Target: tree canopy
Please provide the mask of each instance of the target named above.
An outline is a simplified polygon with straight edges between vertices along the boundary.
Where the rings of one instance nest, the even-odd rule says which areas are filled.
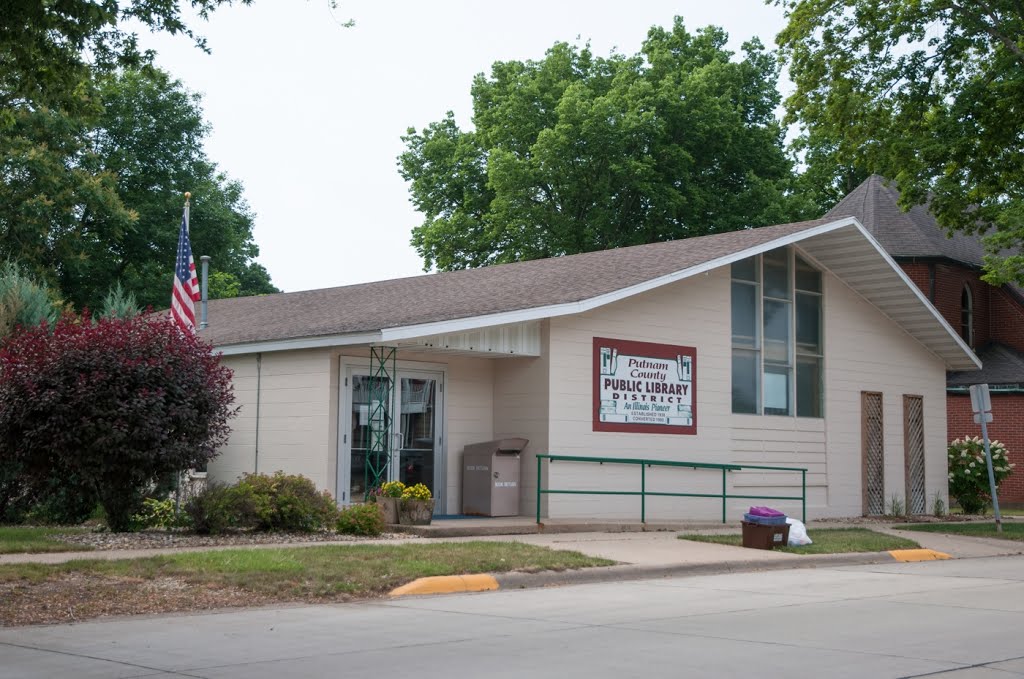
[[[411,127],[404,138],[406,150],[399,158],[400,173],[410,184],[412,202],[426,219],[413,230],[412,242],[428,268],[448,270],[668,240],[786,221],[796,209],[786,194],[792,174],[783,144],[783,132],[772,112],[779,103],[777,61],[756,39],[745,44],[739,60],[725,48],[727,34],[712,26],[690,34],[678,17],[670,29],[652,28],[638,55],[602,57],[565,43],[556,43],[540,61],[495,62],[489,76],[478,74],[472,85],[474,130],[460,129],[452,113],[418,132]]]
[[[236,295],[276,292],[265,269],[253,261],[259,251],[252,238],[253,216],[243,196],[243,187],[223,174],[207,157],[203,146],[208,129],[202,114],[199,97],[161,71],[151,67],[105,74],[95,82],[100,109],[96,117],[79,117],[57,110],[18,109],[15,126],[0,138],[0,160],[4,161],[6,182],[0,183],[0,255],[16,261],[55,289],[77,308],[98,308],[107,293],[118,282],[134,293],[140,305],[161,308],[167,306],[185,190],[193,193],[191,228],[196,255],[209,254],[225,282],[213,290],[233,289]]]
[[[93,270],[88,281],[77,282],[75,289],[93,288],[89,298],[81,296],[73,300],[79,305],[89,303],[119,281],[145,306],[164,307],[168,302],[185,190],[193,195],[190,218],[191,238],[197,263],[200,255],[210,255],[221,284],[213,288],[211,296],[264,294],[278,292],[263,266],[252,261],[260,252],[253,239],[253,214],[244,198],[242,185],[224,174],[206,155],[204,144],[209,129],[204,120],[199,96],[165,73],[151,68],[124,72],[106,77],[99,87],[104,110],[94,134],[97,170],[116,176],[116,189],[124,205],[137,216],[116,240],[110,241],[111,268],[107,271]]]
[[[197,255],[210,254],[221,277],[214,289],[231,295],[276,292],[265,269],[253,260],[259,252],[252,238],[253,214],[244,200],[242,186],[219,171],[202,148],[208,131],[198,97],[168,75],[150,66],[153,54],[139,49],[137,35],[124,24],[187,36],[204,50],[206,43],[183,22],[179,0],[65,0],[54,2],[11,0],[0,14],[0,258],[10,259],[76,307],[99,308],[109,290],[119,282],[143,304],[161,308],[168,304],[184,191],[193,192],[192,239]],[[190,0],[189,5],[202,17],[229,0]]]
[[[126,23],[173,35],[181,34],[193,40],[199,48],[206,50],[205,40],[194,33],[182,18],[180,0],[62,0],[55,2],[41,2],[37,0],[7,0],[0,16],[0,127],[12,124],[14,112],[21,107],[54,109],[77,115],[94,111],[93,75],[122,68],[134,68],[151,62],[153,52],[139,49],[137,32],[125,28]],[[233,0],[189,0],[188,4],[203,18],[222,4],[232,4]],[[252,0],[237,0],[242,4],[250,4]]]
[[[820,186],[838,188],[843,174],[875,172],[896,181],[905,207],[928,200],[939,223],[948,228],[983,233],[990,252],[1016,248],[987,258],[988,279],[996,283],[1012,280],[1024,282],[1024,96],[1024,9],[1019,0],[774,0],[786,10],[788,25],[777,38],[797,89],[786,102],[790,120],[801,123],[805,148],[815,153]]]

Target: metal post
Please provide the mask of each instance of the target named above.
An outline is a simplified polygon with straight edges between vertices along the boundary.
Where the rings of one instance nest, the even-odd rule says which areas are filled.
[[[977,384],[970,387],[972,406],[975,422],[980,424],[982,429],[984,449],[995,518],[996,532],[1002,533],[1001,517],[991,456],[990,445],[987,430],[987,423],[992,417],[992,409],[989,388],[987,384]]]
[[[807,521],[806,511],[807,509],[806,488],[806,479],[807,469],[801,470],[802,482],[802,521],[805,525]]]
[[[537,464],[537,478],[536,482],[537,486],[536,499],[536,520],[537,524],[541,524],[541,468],[542,458],[538,455],[536,456]]]
[[[370,491],[386,481],[391,464],[393,423],[391,411],[396,371],[396,349],[392,347],[371,346],[368,406],[368,421],[370,438],[364,471],[364,500],[368,499]]]
[[[208,325],[207,319],[208,295],[208,282],[209,264],[211,257],[207,255],[200,256],[201,264],[201,316],[200,329],[205,329]]]
[[[641,463],[641,523],[646,524],[646,511],[645,507],[646,495],[646,471],[647,465]]]
[[[990,484],[991,494],[995,519],[996,532],[1002,533],[1001,517],[997,493],[997,487],[995,481],[989,439],[987,432],[987,421],[986,413],[982,413],[980,418],[988,475]]]
[[[726,503],[727,490],[726,469],[722,468],[722,522],[724,525],[727,521],[727,510]]]

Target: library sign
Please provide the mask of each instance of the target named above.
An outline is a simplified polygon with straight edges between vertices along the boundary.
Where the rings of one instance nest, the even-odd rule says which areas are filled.
[[[696,348],[689,347],[594,337],[593,343],[593,431],[696,435]]]

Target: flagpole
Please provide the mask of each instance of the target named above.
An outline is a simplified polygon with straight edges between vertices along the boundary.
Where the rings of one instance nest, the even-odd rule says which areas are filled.
[[[175,516],[180,518],[181,504],[181,477],[183,473],[180,469],[176,475],[175,492]],[[184,194],[185,201],[184,210],[184,217],[186,234],[190,231],[190,206],[191,192],[187,191]]]

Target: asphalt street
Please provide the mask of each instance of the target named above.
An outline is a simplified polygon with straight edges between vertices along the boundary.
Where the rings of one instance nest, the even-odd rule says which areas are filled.
[[[163,677],[244,678],[389,676],[426,678],[431,677],[904,677],[935,676],[954,679],[1004,679],[1024,675],[1024,556],[740,573],[376,601],[356,604],[291,607],[205,614],[107,620],[70,625],[0,629],[0,677]]]

